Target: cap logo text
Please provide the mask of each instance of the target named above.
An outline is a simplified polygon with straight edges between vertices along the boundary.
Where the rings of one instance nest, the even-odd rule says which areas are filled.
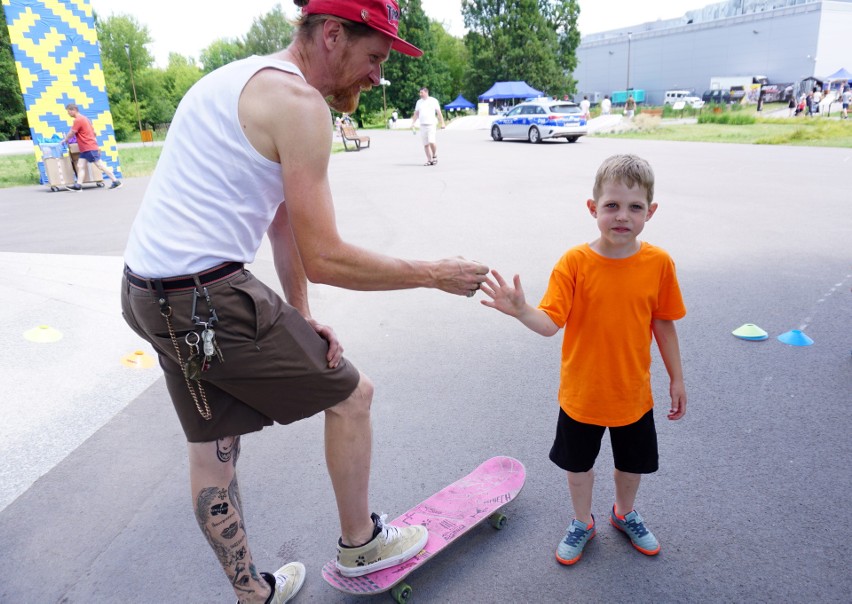
[[[387,4],[388,18],[388,22],[397,26],[400,18],[400,10],[396,7],[391,4]]]

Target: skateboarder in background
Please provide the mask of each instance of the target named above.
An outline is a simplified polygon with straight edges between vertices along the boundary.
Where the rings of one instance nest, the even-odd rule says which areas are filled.
[[[686,411],[686,397],[675,321],[686,315],[672,260],[664,250],[636,239],[658,207],[653,201],[654,175],[647,161],[632,155],[617,155],[605,160],[598,171],[588,208],[602,234],[595,241],[569,249],[557,263],[542,301],[536,309],[526,303],[519,276],[509,285],[496,270],[481,288],[490,299],[481,303],[514,317],[539,335],[552,336],[564,327],[557,435],[549,458],[566,472],[575,515],[556,551],[557,561],[570,566],[579,560],[587,542],[596,534],[595,519],[591,512],[594,477],[593,468],[605,429],[609,428],[614,460],[615,502],[610,513],[610,523],[629,537],[634,547],[645,555],[656,555],[661,546],[633,506],[642,475],[658,470],[658,455],[650,377],[650,349],[652,332],[670,378],[670,421],[682,418]]]
[[[339,570],[353,577],[403,562],[421,550],[428,536],[424,527],[388,527],[369,508],[372,382],[342,356],[343,350],[333,330],[311,317],[306,280],[356,290],[383,290],[428,287],[471,298],[487,275],[486,266],[459,258],[430,261],[407,261],[378,254],[343,241],[337,231],[327,171],[332,142],[330,107],[348,113],[356,109],[361,91],[380,84],[380,66],[394,49],[415,57],[423,52],[398,37],[399,8],[394,0],[295,0],[302,10],[292,45],[277,54],[236,61],[202,78],[184,97],[177,110],[159,162],[129,235],[121,305],[126,322],[157,349],[169,392],[188,441],[192,500],[197,520],[241,603],[285,603],[300,589],[306,572],[302,563],[290,563],[271,574],[258,572],[249,547],[236,475],[241,436],[277,422],[287,424],[324,411],[326,460],[338,507],[341,532],[336,554]],[[265,232],[271,241],[275,268],[288,304],[242,267],[254,259]],[[299,460],[269,459],[267,489],[293,494],[292,470]],[[285,508],[266,520],[263,530],[278,530],[289,514]],[[222,158],[240,169],[222,169]]]

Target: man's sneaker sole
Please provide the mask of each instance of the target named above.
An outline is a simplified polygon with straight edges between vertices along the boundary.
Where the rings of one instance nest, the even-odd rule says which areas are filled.
[[[648,556],[654,556],[658,554],[661,550],[661,546],[659,543],[655,549],[651,550],[644,548],[636,544],[627,532],[620,526],[616,523],[611,514],[610,519],[610,524],[630,539],[631,545],[638,551]]]
[[[578,562],[582,557],[584,550],[581,550],[579,554],[575,557],[569,560],[564,559],[559,556],[558,549],[555,555],[556,555],[556,559],[560,564],[569,566],[574,564]],[[587,539],[584,547],[595,537],[596,533],[596,528],[594,528],[592,533]]]
[[[399,555],[378,561],[372,564],[364,566],[354,567],[341,566],[338,561],[336,565],[338,572],[345,577],[352,578],[361,576],[372,573],[404,563],[415,556],[425,547],[429,535],[427,529],[421,526],[423,534],[414,547]]]

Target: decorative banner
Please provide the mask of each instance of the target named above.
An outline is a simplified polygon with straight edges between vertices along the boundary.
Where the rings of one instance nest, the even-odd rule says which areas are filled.
[[[72,121],[64,107],[69,103],[77,104],[82,114],[92,121],[103,160],[121,177],[113,125],[105,83],[92,9],[88,0],[2,0],[10,35],[11,43],[42,183],[48,182],[40,144],[58,141],[69,131]]]

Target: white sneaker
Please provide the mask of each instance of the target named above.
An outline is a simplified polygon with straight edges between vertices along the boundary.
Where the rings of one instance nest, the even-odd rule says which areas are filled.
[[[373,519],[379,532],[371,541],[360,547],[344,547],[339,541],[336,566],[339,572],[346,577],[357,577],[400,564],[405,562],[420,552],[428,541],[428,531],[423,525],[400,527],[384,524],[387,515],[378,516],[372,513]]]
[[[299,562],[292,562],[280,568],[273,574],[264,572],[260,574],[272,587],[272,592],[265,604],[283,604],[289,601],[295,596],[302,586],[305,580],[306,570],[303,564]]]

